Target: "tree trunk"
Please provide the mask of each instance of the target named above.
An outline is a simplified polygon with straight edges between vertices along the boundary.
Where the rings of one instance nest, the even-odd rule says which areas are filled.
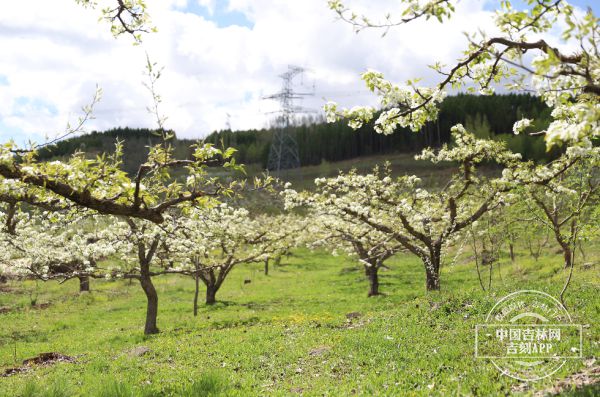
[[[511,262],[513,262],[515,261],[514,246],[512,243],[509,243],[509,250]]]
[[[476,256],[475,265],[476,263],[476,269],[478,277],[479,282],[481,287],[483,291],[486,291],[486,289],[483,283],[479,264],[479,260]]]
[[[367,266],[366,269],[368,275],[370,287],[369,290],[368,297],[379,295],[378,268],[375,266]]]
[[[439,255],[434,255],[433,258],[426,258],[424,262],[426,273],[426,291],[440,291],[440,280],[439,273],[440,263],[440,259]]]
[[[567,269],[571,268],[572,264],[572,259],[573,255],[571,249],[568,244],[563,244],[565,245],[562,245],[563,254],[565,263],[564,268]]]
[[[269,258],[267,258],[269,257],[265,258],[264,265],[264,274],[267,275],[269,274]]]
[[[198,311],[198,307],[199,287],[199,283],[200,279],[198,273],[196,273],[195,276],[195,289],[193,305],[193,314],[196,318]]]
[[[78,277],[79,281],[79,292],[89,292],[90,290],[90,281],[89,276],[80,276]]]
[[[216,303],[216,297],[217,289],[215,285],[211,284],[209,284],[208,286],[207,284],[206,295],[206,304],[208,305],[212,305]]]
[[[582,256],[582,262],[586,262],[587,260],[586,254],[583,247],[583,243],[581,243],[577,245]]]
[[[440,287],[439,272],[435,271],[430,271],[429,269],[425,272],[427,273],[426,286],[427,291],[439,291]]]
[[[146,319],[144,331],[145,335],[156,334],[160,331],[157,327],[158,300],[158,296],[149,273],[149,266],[147,263],[142,269],[140,279],[141,286],[145,293],[147,300],[147,306]]]
[[[568,265],[569,270],[569,274],[561,291],[560,296],[560,301],[566,310],[566,304],[564,298],[564,296],[570,284],[572,277],[574,268],[575,260],[575,248],[572,251],[569,245],[565,247],[570,254],[568,258],[565,251],[565,257],[566,267]]]

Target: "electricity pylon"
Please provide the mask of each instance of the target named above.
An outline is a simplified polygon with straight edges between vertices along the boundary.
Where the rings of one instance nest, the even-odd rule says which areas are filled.
[[[279,76],[282,80],[282,88],[280,92],[262,98],[280,101],[281,109],[276,113],[279,113],[268,158],[267,169],[277,176],[280,176],[282,170],[292,169],[301,167],[298,148],[297,143],[292,134],[291,127],[295,119],[295,115],[310,111],[300,106],[296,106],[294,101],[303,99],[304,97],[314,95],[313,93],[303,93],[294,91],[293,83],[294,77],[301,76],[307,69],[297,66],[289,65],[287,71]]]

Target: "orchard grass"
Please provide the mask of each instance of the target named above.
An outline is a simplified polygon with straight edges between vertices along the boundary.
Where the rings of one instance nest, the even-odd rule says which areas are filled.
[[[380,271],[381,296],[367,298],[368,284],[362,266],[348,257],[335,257],[324,251],[295,250],[265,277],[261,265],[243,265],[233,270],[219,293],[216,306],[202,306],[196,319],[192,314],[193,279],[185,277],[156,277],[155,282],[159,295],[158,335],[147,337],[142,334],[146,301],[137,282],[92,280],[92,292],[79,295],[77,279],[62,283],[11,282],[1,287],[0,305],[5,313],[0,314],[0,369],[20,366],[23,360],[45,352],[57,352],[77,358],[77,362],[34,367],[28,372],[0,378],[0,396],[105,396],[230,395],[234,396],[275,395],[507,395],[522,383],[500,374],[491,363],[474,358],[474,327],[483,321],[495,302],[506,294],[522,289],[537,289],[557,297],[567,274],[560,254],[547,253],[535,261],[520,251],[514,264],[505,258],[494,269],[491,293],[481,291],[473,263],[465,254],[454,264],[441,268],[442,292],[425,293],[423,266],[417,257],[400,253],[386,263],[391,269]],[[585,360],[598,356],[600,335],[597,325],[600,317],[598,250],[587,249],[587,259],[593,266],[577,266],[566,301],[574,322],[584,324],[583,353]],[[573,360],[550,379],[534,383],[524,394],[549,388],[554,382],[584,368],[583,360]],[[590,386],[571,395],[595,395],[599,386]],[[142,345],[151,351],[141,356],[130,354],[131,350]]]
[[[456,165],[451,163],[433,163],[428,161],[416,160],[414,153],[393,153],[383,155],[365,156],[334,162],[322,161],[320,165],[305,166],[291,170],[281,170],[281,179],[291,182],[294,189],[311,191],[315,189],[314,179],[324,177],[335,177],[342,171],[347,172],[355,168],[359,174],[371,173],[374,167],[388,163],[394,177],[414,174],[421,178],[426,186],[432,187],[445,185],[452,173],[456,169]],[[261,164],[251,164],[245,167],[249,177],[260,176],[265,172]],[[489,174],[499,174],[497,167],[485,167],[483,171]],[[221,175],[218,170],[211,170],[211,175]]]

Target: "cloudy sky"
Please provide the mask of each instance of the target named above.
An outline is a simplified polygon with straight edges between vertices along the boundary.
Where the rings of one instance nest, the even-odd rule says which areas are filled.
[[[434,83],[435,77],[425,66],[437,60],[448,63],[459,56],[465,42],[462,32],[480,28],[491,31],[492,8],[500,2],[493,0],[461,0],[454,19],[444,24],[419,22],[396,28],[383,38],[380,31],[366,31],[356,35],[350,26],[336,19],[323,0],[148,0],[149,11],[159,33],[145,35],[142,46],[133,46],[130,37],[113,38],[106,24],[98,23],[98,11],[81,8],[72,0],[21,0],[3,5],[0,19],[0,142],[14,137],[19,143],[31,138],[38,142],[61,133],[67,122],[76,120],[82,106],[89,102],[97,85],[103,88],[104,95],[88,128],[102,130],[117,126],[154,127],[153,119],[146,109],[151,97],[142,84],[146,53],[165,70],[157,88],[164,99],[163,110],[168,116],[167,126],[176,130],[180,137],[201,137],[229,125],[234,129],[259,128],[265,126],[278,104],[261,98],[280,89],[279,75],[291,64],[305,67],[310,70],[296,83],[299,91],[316,93],[313,98],[304,101],[303,106],[319,110],[325,101],[334,100],[344,105],[375,104],[375,98],[366,92],[358,77],[367,68],[380,70],[395,82],[422,76],[426,83]],[[397,0],[346,0],[348,5],[375,17],[397,8]],[[598,11],[598,0],[578,0],[571,2],[581,7],[593,6]]]

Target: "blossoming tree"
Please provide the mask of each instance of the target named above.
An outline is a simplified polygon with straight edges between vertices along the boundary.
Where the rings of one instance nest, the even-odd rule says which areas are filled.
[[[159,332],[157,324],[159,297],[153,282],[153,277],[171,273],[168,264],[159,261],[160,253],[168,250],[166,243],[167,236],[172,232],[171,217],[167,215],[165,225],[160,226],[150,221],[125,217],[116,220],[111,226],[118,242],[116,246],[122,262],[102,270],[107,278],[121,278],[138,280],[145,295],[147,303],[144,330],[144,334],[155,334]]]
[[[494,32],[491,36],[485,29],[465,34],[468,42],[462,57],[448,67],[436,61],[430,66],[442,76],[438,83],[430,87],[418,86],[418,79],[412,79],[403,84],[395,84],[385,79],[384,74],[370,70],[361,75],[368,88],[379,96],[382,111],[375,123],[376,131],[385,134],[393,133],[397,126],[408,127],[416,131],[437,117],[439,104],[449,89],[464,89],[490,95],[502,84],[507,90],[536,92],[552,110],[553,120],[545,131],[537,131],[543,134],[549,146],[561,142],[589,145],[591,139],[600,135],[600,59],[598,51],[600,36],[600,22],[591,9],[581,15],[566,0],[526,0],[515,9],[511,0],[501,1],[494,19]],[[386,34],[393,27],[407,24],[419,19],[437,19],[440,23],[452,17],[457,0],[400,0],[398,15],[388,14],[378,22],[365,15],[359,15],[346,6],[344,0],[328,0],[329,7],[343,20],[351,24],[357,32],[369,28],[385,29]],[[330,121],[345,117],[350,119],[350,126],[357,128],[374,119],[377,109],[373,107],[357,107],[350,109],[341,109],[333,102],[325,107]],[[551,45],[551,29],[559,24],[566,27],[561,36],[562,48]],[[514,133],[519,133],[531,125],[531,120],[523,119],[514,124]]]
[[[436,152],[427,148],[416,158],[436,162],[446,161],[458,164],[458,169],[445,186],[428,190],[420,186],[420,179],[414,175],[392,178],[390,168],[376,168],[372,174],[360,175],[353,171],[334,178],[316,180],[317,187],[326,204],[334,205],[340,213],[363,223],[387,236],[383,241],[392,237],[405,249],[421,259],[425,269],[427,290],[440,290],[440,269],[445,251],[462,231],[489,211],[502,205],[504,193],[511,189],[512,183],[504,177],[487,178],[479,172],[479,165],[483,162],[494,162],[502,166],[511,166],[519,162],[520,156],[509,151],[503,143],[487,140],[479,140],[459,126],[453,128],[454,145],[444,147]]]
[[[311,231],[310,224],[312,220],[308,217],[295,214],[291,212],[286,212],[278,215],[271,215],[263,214],[259,215],[254,218],[260,225],[263,230],[270,230],[273,236],[279,236],[283,238],[274,238],[272,241],[272,252],[268,253],[264,258],[264,274],[269,275],[269,263],[272,258],[274,266],[279,266],[282,257],[289,254],[293,248],[305,246],[310,237]]]
[[[347,203],[342,200],[337,200],[337,195],[329,191],[327,183],[317,182],[317,192],[304,192],[300,193],[288,188],[284,192],[287,208],[294,208],[298,206],[305,206],[310,210],[306,217],[311,220],[311,224],[307,229],[307,242],[310,248],[325,247],[335,252],[339,250],[356,257],[364,267],[366,275],[369,281],[368,297],[379,295],[379,270],[383,267],[386,260],[405,248],[395,239],[393,234],[383,232],[379,229],[361,221],[352,214],[348,214],[345,210]]]
[[[80,292],[89,291],[89,279],[98,273],[97,262],[115,253],[113,237],[109,229],[104,227],[104,222],[98,215],[90,212],[74,213],[51,212],[35,210],[31,210],[26,213],[22,212],[16,213],[13,217],[12,231],[3,233],[0,242],[4,254],[1,260],[4,264],[6,271],[14,275],[25,277],[32,277],[45,281],[53,279],[60,279],[64,281],[74,278],[79,278]]]
[[[248,210],[222,204],[213,208],[193,209],[186,215],[176,219],[176,225],[172,234],[168,235],[168,245],[170,249],[170,254],[174,261],[173,271],[193,276],[197,285],[194,298],[194,314],[197,314],[197,303],[200,281],[206,285],[206,294],[205,301],[208,306],[216,303],[216,295],[231,271],[237,265],[263,261],[267,255],[271,255],[281,249],[280,241],[288,237],[287,231],[278,229],[278,224],[274,223],[261,222],[252,218]]]
[[[569,147],[563,156],[550,164],[533,166],[521,165],[512,170],[508,170],[508,176],[520,182],[521,192],[528,199],[524,202],[527,206],[530,219],[552,234],[563,255],[565,268],[569,269],[569,275],[560,296],[564,301],[564,295],[572,274],[575,263],[575,257],[576,249],[587,236],[588,230],[597,224],[597,207],[600,203],[600,148]]]

